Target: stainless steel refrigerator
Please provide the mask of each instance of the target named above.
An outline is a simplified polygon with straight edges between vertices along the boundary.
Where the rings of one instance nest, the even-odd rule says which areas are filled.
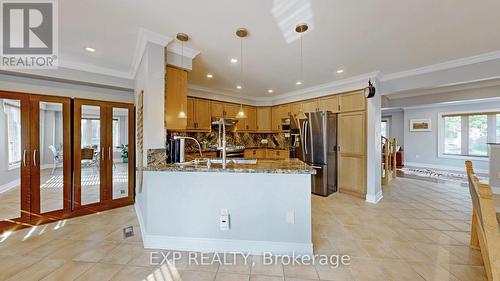
[[[337,115],[326,110],[321,112],[311,112],[305,114],[307,118],[299,120],[302,152],[301,160],[312,166],[316,170],[316,174],[312,178],[312,193],[323,196],[327,196],[337,191]]]

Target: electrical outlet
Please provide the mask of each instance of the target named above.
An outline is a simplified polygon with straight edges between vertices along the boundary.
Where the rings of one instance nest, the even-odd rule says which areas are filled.
[[[291,210],[287,212],[286,217],[286,222],[289,224],[293,224],[295,223],[295,219],[294,212],[295,211]]]
[[[220,230],[222,231],[226,231],[230,229],[230,218],[229,213],[227,209],[222,209],[221,211],[220,220],[219,218]]]
[[[418,155],[415,155],[415,158],[418,159],[420,158],[420,155],[416,154]]]

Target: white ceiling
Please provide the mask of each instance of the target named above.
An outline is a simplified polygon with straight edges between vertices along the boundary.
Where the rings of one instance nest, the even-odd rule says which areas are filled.
[[[275,96],[300,89],[376,71],[392,73],[500,50],[500,16],[500,0],[471,1],[467,0],[431,0],[409,1],[383,0],[354,0],[350,1],[332,0],[221,0],[214,1],[198,0],[105,0],[59,1],[60,57],[62,64],[69,66],[87,65],[97,69],[103,69],[116,76],[126,76],[130,74],[137,50],[136,43],[141,28],[173,38],[178,31],[190,34],[191,40],[184,46],[200,51],[193,64],[193,70],[189,76],[189,84],[221,92],[230,92],[250,98]],[[301,87],[294,84],[299,77],[299,43],[293,32],[285,33],[304,20],[310,23],[311,28],[303,38],[304,58],[304,83]],[[235,87],[239,80],[239,65],[229,63],[231,57],[239,57],[240,43],[233,33],[240,27],[246,27],[251,34],[244,42],[244,89],[239,91]],[[89,53],[83,50],[87,46],[97,49],[97,53]],[[208,71],[215,76],[211,81],[206,78]],[[337,74],[337,69],[343,69],[345,73]],[[269,88],[274,90],[273,94],[266,93]]]

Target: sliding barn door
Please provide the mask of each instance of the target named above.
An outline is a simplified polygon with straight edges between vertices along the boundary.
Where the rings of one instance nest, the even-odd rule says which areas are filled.
[[[31,216],[30,203],[30,169],[31,165],[30,136],[29,120],[30,110],[29,95],[16,93],[0,92],[0,229],[12,226],[16,223],[29,221]]]

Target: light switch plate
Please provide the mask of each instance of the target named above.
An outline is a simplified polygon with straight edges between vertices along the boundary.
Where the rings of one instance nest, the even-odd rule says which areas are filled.
[[[498,172],[497,175],[497,179],[500,179],[500,172]]]

